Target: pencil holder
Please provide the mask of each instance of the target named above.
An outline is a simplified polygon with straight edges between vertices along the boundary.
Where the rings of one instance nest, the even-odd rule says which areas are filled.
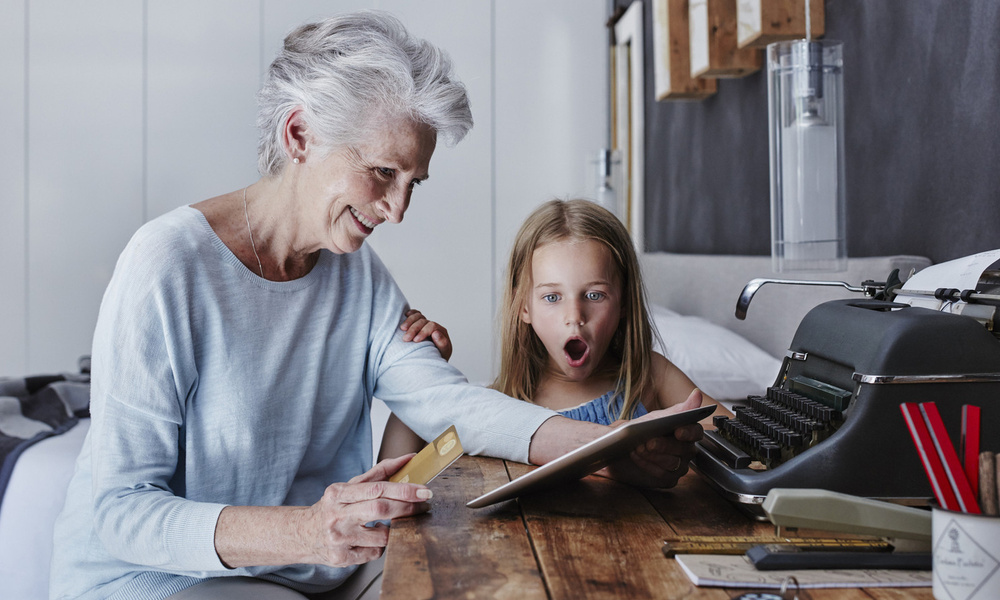
[[[935,600],[994,600],[1000,597],[1000,517],[951,511],[933,505],[932,510],[933,593]]]

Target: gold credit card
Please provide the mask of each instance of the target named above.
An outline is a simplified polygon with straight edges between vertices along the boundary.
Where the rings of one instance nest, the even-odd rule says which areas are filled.
[[[463,454],[463,449],[454,425],[452,425],[411,459],[407,464],[389,478],[389,481],[394,482],[424,484],[428,483]]]

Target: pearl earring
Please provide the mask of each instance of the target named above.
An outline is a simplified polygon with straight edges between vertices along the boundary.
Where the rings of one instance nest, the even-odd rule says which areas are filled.
[[[297,157],[293,158],[293,164],[298,164],[300,163],[300,159]]]

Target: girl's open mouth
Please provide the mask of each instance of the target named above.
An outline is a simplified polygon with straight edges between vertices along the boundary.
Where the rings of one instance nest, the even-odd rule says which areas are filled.
[[[565,343],[564,350],[569,366],[577,368],[583,365],[589,355],[589,346],[585,341],[579,338],[573,338]]]

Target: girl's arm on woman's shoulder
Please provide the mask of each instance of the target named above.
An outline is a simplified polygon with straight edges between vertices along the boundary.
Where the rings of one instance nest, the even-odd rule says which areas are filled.
[[[654,405],[648,409],[664,409],[677,404],[683,403],[689,396],[696,386],[687,375],[665,357],[657,352],[652,353],[652,365],[654,385]],[[732,415],[729,411],[722,405],[702,391],[702,405],[717,404],[716,412],[702,421],[703,425],[712,428],[711,421],[713,415]]]
[[[449,360],[453,350],[452,344],[447,329],[438,323],[427,319],[419,310],[411,309],[404,314],[405,319],[399,328],[406,332],[403,337],[404,341],[420,342],[429,339],[435,345],[444,359]]]

